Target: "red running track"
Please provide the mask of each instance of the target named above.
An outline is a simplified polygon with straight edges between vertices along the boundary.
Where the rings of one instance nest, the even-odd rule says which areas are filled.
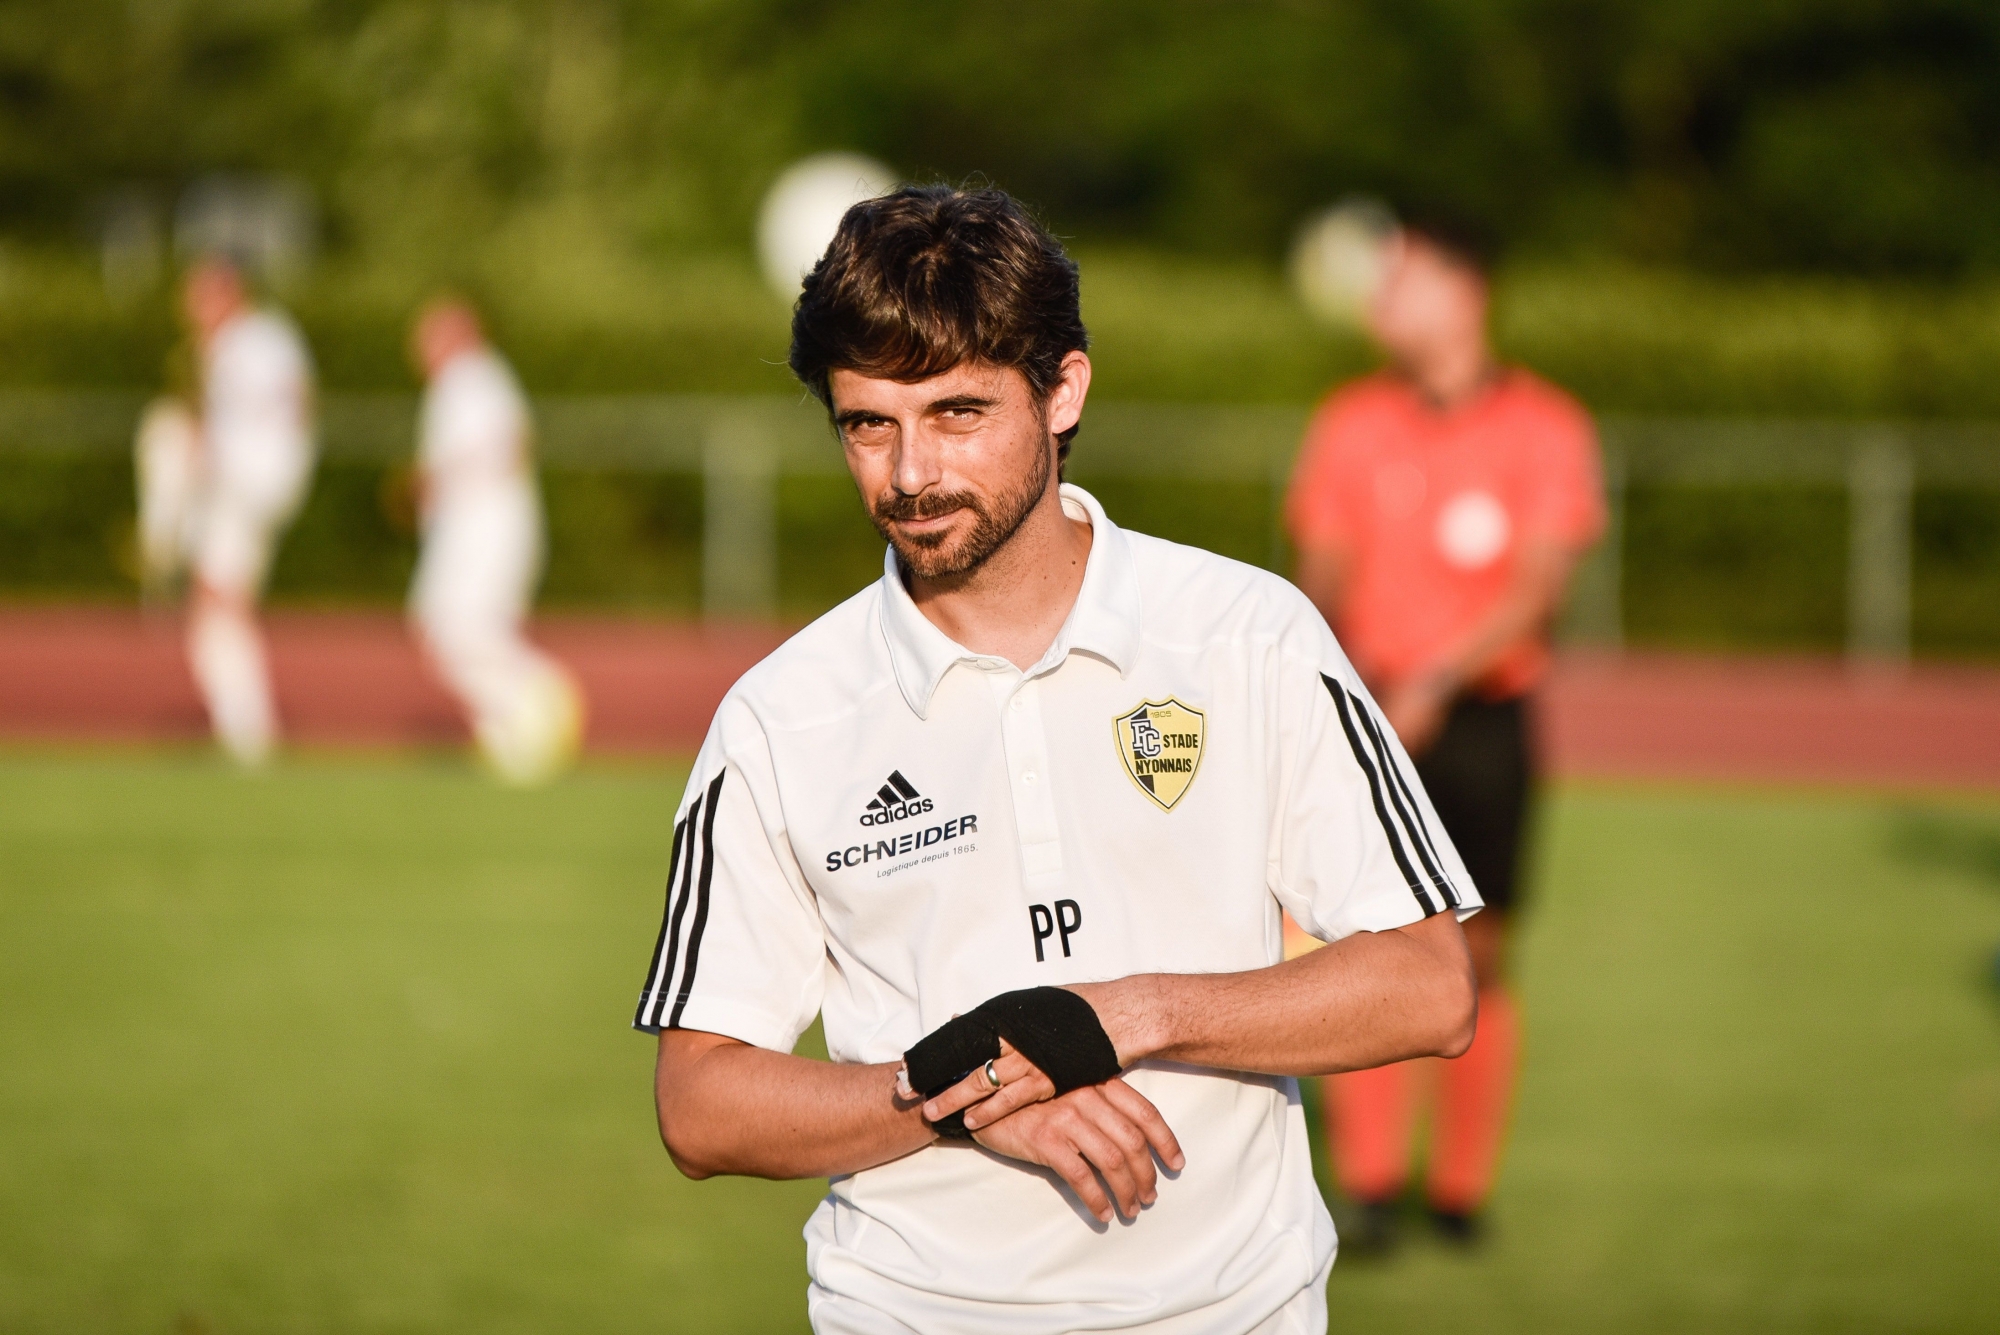
[[[1548,759],[1557,774],[2000,788],[2000,669],[1922,666],[1894,678],[1857,678],[1835,661],[1800,658],[1721,658],[1635,653],[1612,657],[1571,656],[1562,660],[1541,704]],[[0,608],[0,738],[55,740],[190,741],[205,736],[204,720],[182,653],[179,624],[124,608]],[[716,704],[737,676],[783,640],[783,627],[725,627],[599,617],[551,617],[536,623],[535,637],[573,669],[590,700],[589,748],[609,752],[689,752],[699,744]],[[392,613],[280,611],[267,617],[281,715],[289,740],[316,745],[434,746],[461,744],[467,735],[458,714]]]

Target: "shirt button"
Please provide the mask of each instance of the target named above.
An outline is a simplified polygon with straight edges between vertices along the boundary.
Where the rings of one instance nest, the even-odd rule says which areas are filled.
[[[1022,697],[1017,695],[1011,702],[1011,708],[1017,711],[1021,710],[1024,706],[1025,701]]]
[[[1023,773],[1023,782],[1029,784],[1033,784],[1036,780],[1036,773],[1031,770]]]

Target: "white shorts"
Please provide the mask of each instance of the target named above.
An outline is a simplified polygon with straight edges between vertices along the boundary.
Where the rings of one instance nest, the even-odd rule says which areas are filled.
[[[495,488],[467,500],[442,507],[427,526],[409,600],[413,614],[429,635],[436,638],[512,634],[527,613],[542,564],[542,538],[538,499],[529,487]]]
[[[277,534],[286,517],[282,512],[274,514],[268,507],[249,504],[226,493],[212,493],[205,502],[196,528],[193,567],[201,583],[218,592],[254,602],[267,576]]]
[[[205,489],[195,518],[192,558],[194,572],[201,582],[219,592],[253,602],[262,590],[278,538],[303,503],[314,460],[308,443],[279,435],[259,442],[261,449],[245,454],[241,440],[233,453],[224,451],[219,441],[210,449]]]

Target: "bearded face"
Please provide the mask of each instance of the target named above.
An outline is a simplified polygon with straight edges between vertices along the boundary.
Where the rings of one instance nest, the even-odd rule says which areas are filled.
[[[878,531],[895,549],[904,569],[919,578],[934,579],[963,575],[976,570],[1012,538],[1049,487],[1051,449],[1035,450],[1030,471],[995,493],[983,495],[972,490],[930,491],[911,496],[892,490],[871,500],[870,515]],[[963,511],[971,521],[951,527],[918,527],[913,521],[935,520]]]
[[[842,370],[830,377],[834,412],[849,466],[875,526],[895,551],[907,576],[927,581],[971,575],[1003,549],[1052,492],[1055,447],[1049,403],[1036,395],[1018,369],[974,363],[911,384]],[[1056,392],[1071,425],[1080,406],[1080,385]]]

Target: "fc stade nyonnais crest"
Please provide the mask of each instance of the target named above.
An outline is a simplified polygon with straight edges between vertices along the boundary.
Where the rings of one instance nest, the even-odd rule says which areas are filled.
[[[1120,758],[1139,788],[1163,809],[1171,810],[1191,785],[1199,766],[1205,737],[1205,715],[1171,697],[1163,702],[1148,701],[1114,721],[1114,730]]]

